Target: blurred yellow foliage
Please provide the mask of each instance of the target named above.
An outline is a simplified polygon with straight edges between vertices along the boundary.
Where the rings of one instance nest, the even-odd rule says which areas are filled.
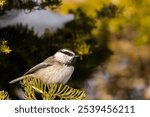
[[[7,41],[6,40],[2,40],[1,42],[0,40],[0,52],[7,54],[11,52],[12,51],[9,47],[8,45],[7,47]]]
[[[109,19],[108,24],[108,30],[112,33],[116,33],[126,26],[129,25],[136,28],[137,32],[139,33],[136,38],[135,41],[135,42],[137,45],[141,45],[150,43],[150,38],[149,34],[150,22],[149,23],[150,17],[150,11],[149,9],[150,5],[150,1],[148,0],[139,1],[133,0],[90,0],[92,1],[86,0],[63,0],[62,3],[63,3],[60,7],[59,12],[64,13],[68,13],[70,9],[71,10],[76,10],[77,8],[81,8],[87,15],[96,19],[97,10],[99,10],[105,6],[106,5],[113,4],[117,6],[118,7],[123,9],[121,14],[115,18]],[[98,24],[101,24],[101,20],[96,20],[97,26],[92,32],[94,35],[98,34],[100,25]]]
[[[0,10],[4,8],[2,7],[8,2],[5,0],[0,0]]]
[[[82,56],[82,55],[86,55],[91,54],[90,47],[90,45],[86,44],[85,41],[79,41],[75,43],[76,50],[78,54]]]
[[[65,13],[69,13],[67,12],[71,9],[74,10],[80,7],[80,9],[81,7],[83,11],[87,11],[85,12],[90,16],[95,16],[96,14],[96,12],[95,11],[101,8],[103,8],[101,7],[105,4],[107,4],[111,2],[111,0],[90,0],[92,1],[86,0],[65,0],[61,1],[64,3],[60,6],[60,12]]]
[[[122,1],[118,0],[90,0],[92,1],[86,0],[63,0],[63,4],[60,7],[60,12],[65,13],[69,13],[67,12],[71,9],[74,10],[78,8],[78,7],[83,8],[81,9],[87,13],[87,14],[91,16],[95,16],[96,14],[96,12],[94,11],[101,9],[103,6],[111,3],[125,8],[125,12],[123,12],[127,15],[133,14],[135,11],[135,4],[133,0],[120,0]]]

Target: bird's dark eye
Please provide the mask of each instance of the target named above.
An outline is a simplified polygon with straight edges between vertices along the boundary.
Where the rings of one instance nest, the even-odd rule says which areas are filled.
[[[75,55],[67,51],[60,51],[60,52],[65,54],[69,56],[73,56]]]

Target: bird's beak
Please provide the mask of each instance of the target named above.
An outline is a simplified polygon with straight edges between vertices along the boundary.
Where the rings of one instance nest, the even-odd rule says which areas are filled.
[[[72,64],[73,64],[78,60],[79,56],[77,55],[76,54],[72,60]]]

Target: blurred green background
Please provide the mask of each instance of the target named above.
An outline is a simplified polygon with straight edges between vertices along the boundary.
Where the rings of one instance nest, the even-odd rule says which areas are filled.
[[[55,0],[55,2],[50,2],[53,0],[46,0],[45,4],[43,3],[41,8],[48,6],[51,11],[62,15],[70,13],[74,15],[74,20],[69,22],[62,28],[53,33],[45,29],[45,32],[43,36],[39,37],[34,33],[34,28],[29,30],[28,27],[21,24],[0,28],[0,90],[4,90],[12,92],[12,87],[7,82],[20,76],[29,69],[49,56],[53,55],[58,50],[61,48],[67,48],[71,49],[80,55],[80,60],[77,62],[75,71],[72,77],[68,83],[71,86],[85,89],[87,93],[87,99],[150,99],[150,23],[150,0],[75,0]],[[21,2],[19,6],[15,4],[12,6],[13,0],[8,1],[6,0],[0,0],[0,16],[5,15],[5,11],[13,8],[22,9],[26,8],[32,10],[36,4],[27,3],[24,6]]]

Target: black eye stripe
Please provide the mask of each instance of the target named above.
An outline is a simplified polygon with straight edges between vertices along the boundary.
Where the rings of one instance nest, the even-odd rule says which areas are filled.
[[[69,56],[73,56],[75,55],[71,53],[66,51],[60,51],[60,52],[65,54]]]

